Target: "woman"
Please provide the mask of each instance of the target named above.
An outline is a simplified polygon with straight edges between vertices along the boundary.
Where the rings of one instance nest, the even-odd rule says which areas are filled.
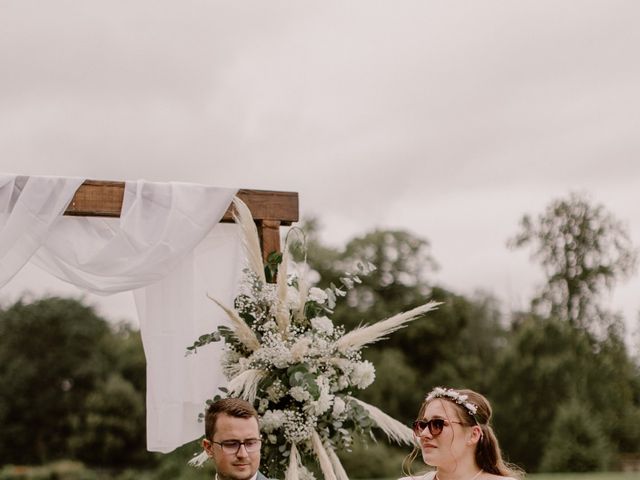
[[[459,390],[437,387],[428,394],[419,412],[418,418],[413,425],[414,434],[418,442],[418,446],[407,459],[409,464],[408,475],[401,480],[506,480],[520,479],[523,473],[516,467],[508,465],[503,461],[499,445],[490,423],[492,412],[490,404],[485,397],[471,390]],[[421,450],[423,462],[437,469],[422,476],[411,476],[411,464],[416,457]]]

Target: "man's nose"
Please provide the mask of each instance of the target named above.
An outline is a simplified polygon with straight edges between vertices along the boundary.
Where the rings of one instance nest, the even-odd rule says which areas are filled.
[[[241,458],[248,457],[249,455],[244,444],[241,444],[236,454],[236,456],[241,457]]]

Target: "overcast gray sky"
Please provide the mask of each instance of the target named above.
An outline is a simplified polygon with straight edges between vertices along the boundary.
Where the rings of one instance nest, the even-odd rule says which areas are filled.
[[[256,1],[4,0],[0,2],[0,171],[116,180],[137,179],[194,182],[236,187],[299,191],[301,214],[320,217],[326,242],[336,245],[376,227],[407,229],[431,241],[434,255],[442,267],[436,278],[461,294],[480,289],[495,292],[508,308],[525,307],[542,275],[525,252],[511,252],[504,246],[522,214],[540,212],[551,200],[572,191],[584,191],[627,223],[636,244],[640,244],[640,207],[637,196],[640,177],[640,28],[640,3],[632,0],[494,1]],[[640,280],[638,276],[618,287],[609,307],[623,311],[631,328],[638,324]],[[27,271],[10,283],[0,297],[13,298],[27,286],[34,293],[62,288]],[[127,316],[131,306],[113,301],[110,315]]]

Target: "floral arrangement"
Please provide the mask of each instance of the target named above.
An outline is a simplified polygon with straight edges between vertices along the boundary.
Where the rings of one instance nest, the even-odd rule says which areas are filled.
[[[237,222],[242,228],[244,245],[248,263],[239,294],[230,308],[213,299],[225,311],[233,327],[220,326],[215,332],[202,336],[186,350],[191,353],[211,342],[224,340],[223,371],[229,383],[222,393],[228,396],[239,396],[254,404],[259,414],[263,440],[261,470],[270,477],[291,480],[310,480],[315,478],[307,467],[311,459],[317,460],[325,479],[345,480],[349,479],[335,452],[339,449],[349,449],[358,434],[372,435],[372,427],[380,427],[393,441],[413,445],[413,431],[375,407],[355,398],[353,392],[367,387],[375,380],[375,367],[362,358],[362,348],[381,339],[436,307],[437,303],[431,302],[372,325],[359,327],[347,333],[343,326],[335,325],[330,318],[338,298],[345,296],[348,290],[360,282],[360,276],[368,273],[374,268],[371,264],[358,263],[356,271],[345,274],[340,285],[323,290],[309,285],[303,275],[288,274],[290,260],[286,243],[278,269],[276,284],[268,283],[262,261],[257,231],[248,209],[237,197],[234,201]],[[201,455],[190,463],[197,464],[207,459]]]

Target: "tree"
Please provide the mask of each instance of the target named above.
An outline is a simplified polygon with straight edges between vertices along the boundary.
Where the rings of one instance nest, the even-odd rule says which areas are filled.
[[[587,331],[556,318],[541,318],[534,315],[525,315],[517,320],[507,346],[502,352],[494,372],[490,396],[494,404],[496,431],[510,459],[531,472],[541,469],[562,469],[566,468],[595,469],[603,468],[612,455],[620,453],[635,453],[640,443],[640,372],[628,354],[619,331],[610,331],[605,339],[598,339]],[[551,437],[555,445],[571,439],[584,439],[584,450],[603,448],[602,457],[588,462],[574,449],[568,447],[562,452],[551,452]],[[570,429],[565,426],[574,420],[581,423]],[[584,420],[584,412],[588,412],[588,419]]]
[[[573,398],[559,407],[546,442],[541,463],[541,470],[549,472],[584,472],[605,470],[609,467],[613,450],[606,436],[601,435],[602,428],[581,399]]]
[[[42,463],[61,458],[77,458],[96,463],[115,461],[144,461],[149,459],[144,443],[144,357],[138,333],[121,325],[116,331],[90,308],[75,300],[54,297],[42,299],[29,304],[19,301],[0,313],[0,437],[0,457],[3,461],[17,463]]]
[[[61,457],[67,450],[67,439],[73,430],[71,418],[89,393],[95,388],[96,382],[108,368],[108,363],[95,348],[95,344],[109,333],[108,325],[89,308],[75,301],[58,298],[48,298],[29,305],[19,302],[0,314],[0,403],[3,407],[0,428],[3,432],[0,442],[0,457],[16,462],[42,462]]]
[[[520,231],[507,243],[513,248],[531,245],[533,249],[532,259],[539,260],[545,271],[547,283],[533,303],[539,313],[550,314],[569,321],[573,325],[583,327],[606,327],[609,318],[599,305],[600,298],[605,291],[613,288],[616,281],[628,277],[635,269],[637,257],[625,226],[601,205],[592,205],[585,196],[573,193],[566,199],[555,200],[534,220],[529,214],[522,217],[520,224]]]

